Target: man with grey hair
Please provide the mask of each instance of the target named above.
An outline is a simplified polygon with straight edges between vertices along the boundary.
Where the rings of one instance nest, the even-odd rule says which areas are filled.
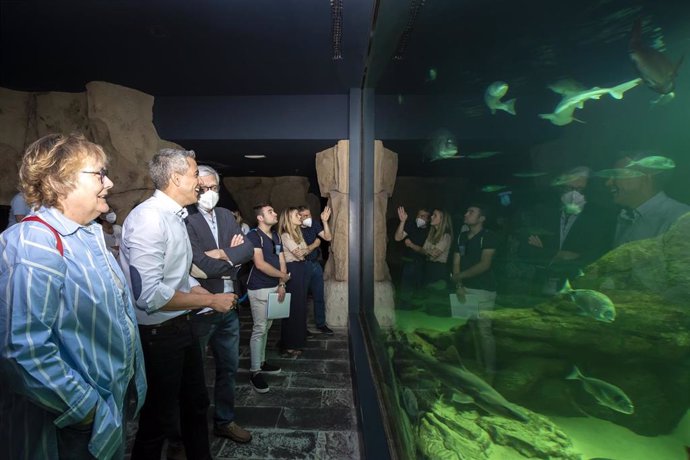
[[[201,286],[189,273],[192,262],[192,250],[184,221],[187,216],[186,206],[197,202],[199,182],[194,151],[162,149],[149,162],[149,172],[156,189],[153,195],[134,209],[125,220],[123,227],[120,261],[133,295],[146,366],[146,373],[149,389],[139,420],[139,426],[132,453],[132,460],[160,458],[164,440],[178,433],[178,422],[188,459],[211,459],[208,434],[207,413],[209,402],[205,384],[203,361],[198,337],[193,333],[191,317],[207,307],[214,311],[225,313],[236,306],[236,295],[231,293],[212,294]]]
[[[555,293],[567,278],[572,278],[585,266],[594,261],[611,247],[611,231],[613,223],[605,211],[595,203],[588,202],[587,189],[591,168],[580,166],[563,173],[553,183],[560,194],[560,210],[558,220],[553,212],[543,226],[548,231],[543,235],[530,235],[527,243],[540,251],[546,267],[546,276],[545,293]]]
[[[202,287],[213,293],[231,293],[238,292],[237,275],[241,265],[250,261],[254,252],[253,246],[244,236],[231,211],[217,206],[219,198],[219,175],[212,167],[199,165],[199,181],[200,195],[197,204],[188,206],[188,216],[185,220],[193,254],[193,266],[192,275],[197,277]],[[201,340],[202,354],[209,343],[213,353],[215,365],[214,409],[214,434],[241,443],[250,442],[252,435],[236,423],[234,406],[235,394],[235,380],[239,359],[240,324],[237,309],[233,309],[225,313],[213,312],[207,315],[194,315],[193,324]]]

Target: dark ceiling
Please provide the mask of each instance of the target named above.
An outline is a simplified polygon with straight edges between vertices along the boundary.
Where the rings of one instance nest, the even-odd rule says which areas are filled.
[[[637,77],[628,55],[629,34],[634,19],[643,18],[645,39],[676,59],[690,48],[690,2],[686,0],[535,0],[527,2],[508,0],[198,0],[88,0],[70,1],[0,0],[0,86],[27,91],[82,91],[87,81],[103,80],[135,88],[159,97],[347,94],[350,88],[375,87],[376,93],[398,99],[398,110],[414,123],[416,117],[425,128],[389,130],[384,142],[400,154],[400,174],[456,174],[461,162],[424,163],[422,154],[434,127],[444,126],[476,150],[492,150],[499,143],[504,149],[525,152],[533,145],[559,136],[563,129],[538,119],[537,114],[552,110],[557,98],[544,87],[557,78],[572,77],[589,86],[614,84]],[[233,174],[314,174],[313,154],[334,143],[335,139],[307,140],[184,140],[182,144]],[[510,81],[510,94],[518,94],[521,117],[491,116],[483,103],[484,89],[494,80]],[[249,150],[253,153],[274,153],[280,160],[268,166],[241,158]],[[437,101],[417,113],[403,103],[412,97],[429,97]],[[376,114],[391,121],[399,114]],[[503,122],[500,134],[493,123],[499,119]]]

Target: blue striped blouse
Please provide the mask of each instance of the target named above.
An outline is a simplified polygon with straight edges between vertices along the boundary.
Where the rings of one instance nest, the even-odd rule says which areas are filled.
[[[0,423],[0,458],[56,459],[58,455],[56,430],[81,422],[95,408],[94,421],[89,450],[97,458],[111,458],[124,441],[123,412],[128,386],[131,381],[138,397],[137,411],[143,404],[146,388],[143,358],[132,300],[121,269],[105,246],[101,226],[94,222],[82,227],[54,208],[40,208],[37,214],[60,233],[64,248],[64,257],[56,249],[56,237],[46,226],[38,222],[27,222],[13,226],[0,235]]]

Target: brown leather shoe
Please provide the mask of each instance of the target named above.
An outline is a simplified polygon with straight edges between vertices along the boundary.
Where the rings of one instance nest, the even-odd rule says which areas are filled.
[[[227,424],[219,426],[214,426],[214,433],[216,436],[225,437],[239,443],[246,443],[251,441],[252,437],[251,433],[241,427],[233,421]]]

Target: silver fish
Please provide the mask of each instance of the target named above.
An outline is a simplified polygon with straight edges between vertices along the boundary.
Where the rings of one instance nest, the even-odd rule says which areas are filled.
[[[568,295],[571,299],[580,309],[583,316],[588,316],[594,318],[595,320],[609,323],[614,321],[616,317],[616,310],[614,305],[610,298],[604,294],[598,291],[587,289],[573,289],[567,279],[559,294]]]
[[[584,376],[580,371],[577,366],[574,366],[573,371],[565,378],[569,380],[581,380],[585,390],[594,397],[599,404],[621,413],[629,415],[634,413],[634,406],[632,402],[622,389],[614,385],[599,379]]]
[[[492,114],[495,114],[497,110],[502,110],[513,115],[516,115],[515,104],[516,99],[511,99],[507,101],[501,101],[501,99],[507,92],[509,88],[508,84],[502,81],[495,81],[485,91],[484,99],[487,106],[490,110]]]

